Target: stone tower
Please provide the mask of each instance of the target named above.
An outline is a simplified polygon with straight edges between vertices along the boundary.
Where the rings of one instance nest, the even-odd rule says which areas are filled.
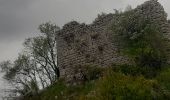
[[[121,63],[126,63],[130,62],[128,58],[119,54],[119,51],[117,47],[117,44],[113,42],[112,38],[112,31],[110,27],[113,22],[117,21],[115,15],[116,14],[103,14],[98,17],[91,25],[81,24],[75,21],[73,21],[64,25],[62,29],[58,32],[57,37],[58,65],[61,70],[62,75],[68,74],[72,74],[72,69],[76,66],[89,65],[108,66],[114,63],[123,64]],[[152,21],[152,23],[154,23],[160,26],[161,32],[167,37],[169,37],[170,30],[169,26],[167,19],[167,15],[164,10],[164,9],[160,3],[156,0],[149,0],[151,1],[147,1],[143,4],[132,10],[134,13],[139,15],[146,19],[148,19]]]

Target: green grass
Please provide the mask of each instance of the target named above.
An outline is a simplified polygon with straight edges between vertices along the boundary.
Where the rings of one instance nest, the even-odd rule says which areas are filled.
[[[156,78],[161,86],[165,89],[170,92],[170,68],[165,68]]]
[[[65,99],[74,100],[80,100],[77,98],[80,98],[82,94],[83,95],[87,95],[94,87],[94,82],[88,82],[84,84],[75,86],[66,86],[66,84],[62,81],[58,81],[57,83],[49,87],[45,90],[39,94],[36,94],[38,95],[28,97],[28,96],[23,99],[26,100],[67,100]]]
[[[95,92],[96,90],[96,94],[97,95],[93,96],[93,100],[155,100],[153,99],[160,100],[165,100],[169,97],[165,96],[165,95],[164,91],[162,91],[160,86],[157,81],[152,79],[153,80],[146,79],[142,76],[135,76],[137,77],[127,75],[109,70],[103,78],[99,79],[97,83],[96,82],[96,87]]]
[[[107,68],[109,69],[104,70],[104,75],[98,79],[94,81],[89,81],[84,84],[73,86],[72,85],[68,86],[62,81],[59,81],[55,84],[44,91],[38,95],[31,97],[25,97],[25,99],[23,100],[166,100],[170,99],[170,92],[169,94],[170,86],[170,77],[169,79],[170,73],[170,68],[161,71],[161,73],[157,75],[157,77],[151,79],[147,79],[141,75],[138,75],[134,76],[129,74],[125,74],[112,68]]]
[[[60,98],[61,94],[60,92],[65,90],[66,88],[66,86],[62,83],[64,82],[60,81],[55,84],[49,87],[44,90],[39,94],[37,94],[34,96],[29,96],[25,97],[25,99],[23,100],[55,100],[55,96],[59,96]]]

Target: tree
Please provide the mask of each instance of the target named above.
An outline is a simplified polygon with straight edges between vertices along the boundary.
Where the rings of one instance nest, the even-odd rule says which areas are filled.
[[[56,34],[59,30],[60,28],[57,26],[53,24],[47,23],[43,24],[42,23],[39,27],[40,32],[44,34],[46,39],[47,45],[47,46],[49,49],[48,53],[49,53],[48,57],[50,61],[52,64],[54,70],[57,77],[58,79],[60,76],[60,72],[58,67],[57,66],[57,62],[56,55],[57,57],[57,52],[56,45],[57,47],[56,37],[57,35]]]
[[[39,67],[39,71],[40,70],[44,73],[45,73],[52,85],[60,76],[60,72],[59,69],[57,65],[57,51],[56,44],[57,46],[56,38],[56,34],[58,30],[59,32],[59,27],[56,26],[56,25],[48,23],[44,23],[46,24],[41,24],[39,27],[40,32],[44,34],[41,36],[36,37],[27,39],[24,44],[25,47],[27,51],[34,60],[35,60]]]
[[[20,54],[16,60],[14,62],[13,66],[10,68],[9,73],[6,74],[7,79],[10,80],[11,83],[16,85],[16,88],[19,93],[23,95],[27,93],[28,92],[29,92],[33,93],[38,92],[39,89],[38,84],[36,67],[37,67],[35,62],[28,56],[23,54]],[[33,82],[35,86],[34,87],[32,86]],[[21,87],[23,88],[18,88]],[[36,86],[38,87],[35,87]]]
[[[4,61],[0,63],[1,72],[3,72],[8,73],[10,69],[12,66],[11,62],[8,60],[9,61]]]
[[[24,43],[24,52],[20,53],[17,59],[12,63],[9,61],[5,61],[0,64],[2,71],[5,72],[5,78],[13,84],[15,84],[16,88],[16,89],[21,95],[25,95],[28,93],[36,93],[40,90],[38,89],[43,89],[54,83],[60,77],[60,73],[59,68],[57,65],[57,49],[56,34],[59,30],[59,26],[58,28],[56,25],[48,23],[44,23],[46,24],[41,24],[39,27],[40,33],[41,31],[42,35],[35,37],[26,39]]]

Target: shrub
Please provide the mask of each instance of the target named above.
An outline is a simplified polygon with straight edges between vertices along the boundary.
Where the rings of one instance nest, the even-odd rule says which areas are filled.
[[[127,55],[131,58],[135,60],[133,61],[137,64],[135,66],[141,67],[140,70],[142,69],[143,73],[142,71],[141,73],[153,76],[157,73],[153,73],[153,71],[158,71],[166,64],[167,56],[167,51],[166,53],[167,48],[167,46],[166,48],[167,43],[164,39],[163,35],[160,30],[159,31],[158,25],[154,25],[151,21],[143,18],[133,13],[133,9],[132,11],[128,11],[124,13],[119,15],[119,17],[120,17],[118,21],[120,23],[113,23],[113,27],[112,25],[113,31],[113,35],[115,35],[114,40],[117,40],[118,43],[121,48],[124,48],[120,51],[124,53],[123,54]],[[138,69],[139,68],[135,69],[138,70]]]
[[[114,72],[110,70],[108,71],[107,71],[106,75],[97,82],[96,87],[97,87],[95,93],[96,91],[96,95],[94,95],[88,98],[93,98],[93,100],[148,100],[157,99],[162,100],[166,98],[164,95],[164,94],[163,90],[162,92],[158,84],[155,80],[148,80],[141,76],[136,77],[128,76],[127,76],[123,74]]]
[[[158,75],[156,79],[157,79],[160,84],[166,89],[170,91],[170,68],[167,68],[165,69]]]
[[[117,66],[113,65],[112,68],[113,66],[113,71],[122,73],[126,75],[135,76],[141,76],[141,75],[145,77],[146,78],[153,78],[161,71],[159,70],[154,69],[156,68],[148,67],[141,67],[134,65],[129,65],[123,64],[125,65],[115,65]]]
[[[90,65],[86,65],[88,66],[83,66],[82,69],[83,73],[84,73],[88,81],[89,80],[90,81],[91,80],[95,80],[102,76],[103,70],[105,68],[98,67],[100,66]]]
[[[133,65],[129,65],[123,64],[125,65],[112,65],[112,69],[114,72],[118,72],[122,73],[126,75],[136,76],[140,76],[141,74],[141,72],[140,67],[138,67]]]

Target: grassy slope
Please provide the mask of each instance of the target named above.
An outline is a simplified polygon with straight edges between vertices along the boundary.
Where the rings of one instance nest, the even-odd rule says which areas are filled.
[[[69,98],[69,100],[78,100],[77,98],[81,96],[81,95],[85,95],[89,93],[94,87],[94,82],[90,82],[83,84],[85,85],[71,86],[66,86],[66,84],[62,81],[60,81],[58,82],[52,86],[46,89],[46,90],[39,94],[34,96],[27,97],[26,96],[24,100],[67,100],[65,99]]]
[[[104,76],[100,78],[95,81],[91,81],[86,83],[82,85],[72,86],[66,86],[64,82],[60,81],[54,85],[50,87],[45,91],[38,95],[31,97],[25,97],[25,99],[23,100],[105,100],[103,99],[110,100],[151,100],[155,99],[160,100],[166,100],[170,99],[170,93],[169,95],[170,86],[169,81],[170,83],[170,79],[169,77],[170,73],[170,69],[162,70],[162,72],[156,77],[152,79],[147,79],[142,76],[136,76],[126,75],[121,72],[116,72],[111,69],[107,70],[104,75]]]

